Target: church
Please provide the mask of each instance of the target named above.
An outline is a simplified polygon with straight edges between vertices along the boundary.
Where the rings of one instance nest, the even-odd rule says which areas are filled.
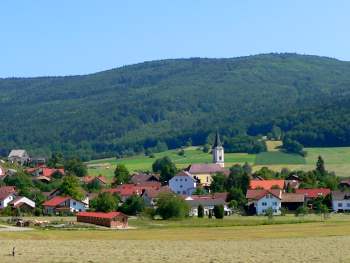
[[[194,178],[198,180],[200,184],[204,187],[210,187],[212,180],[212,176],[218,173],[222,173],[229,176],[229,170],[225,169],[224,154],[224,148],[221,142],[219,133],[217,130],[215,137],[214,143],[212,147],[212,163],[198,164],[192,164],[186,169]]]

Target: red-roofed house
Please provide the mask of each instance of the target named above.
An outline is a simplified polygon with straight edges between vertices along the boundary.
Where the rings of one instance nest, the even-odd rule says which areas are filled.
[[[56,196],[51,199],[43,203],[44,211],[45,214],[50,214],[67,213],[71,212],[72,213],[77,212],[81,212],[85,211],[88,207],[88,204],[86,204],[80,201],[74,199],[68,196],[66,197],[60,196]]]
[[[299,194],[303,194],[305,196],[305,200],[308,201],[316,198],[321,196],[325,197],[331,193],[331,190],[326,188],[316,188],[314,189],[297,189],[296,188],[295,193]]]
[[[51,168],[43,166],[42,167],[30,168],[26,169],[26,172],[34,176],[44,176],[50,178],[56,173],[60,173],[63,176],[65,174],[65,170],[62,168],[57,168],[59,169],[53,168]]]
[[[285,181],[286,180],[251,180],[250,183],[250,189],[263,189],[267,190],[274,189],[284,189]]]
[[[282,191],[278,189],[267,190],[261,189],[254,190],[252,189],[248,189],[246,195],[247,200],[248,198],[248,205],[253,204],[256,210],[256,214],[259,215],[263,215],[266,213],[267,209],[272,208],[273,214],[278,216],[281,212]]]
[[[112,228],[127,228],[128,226],[128,217],[124,214],[120,212],[111,212],[107,213],[97,212],[79,212],[77,215],[77,222],[89,223],[92,224],[104,226]]]
[[[121,197],[122,201],[124,201],[129,197],[133,195],[140,195],[147,190],[157,190],[161,188],[161,183],[159,182],[146,182],[142,184],[125,184],[119,185],[115,188],[105,190],[106,192],[115,193],[116,193]]]
[[[146,206],[148,206],[152,207],[156,206],[157,198],[158,200],[158,195],[161,193],[170,193],[172,192],[168,186],[162,186],[161,188],[155,189],[146,189],[141,195],[145,202]]]

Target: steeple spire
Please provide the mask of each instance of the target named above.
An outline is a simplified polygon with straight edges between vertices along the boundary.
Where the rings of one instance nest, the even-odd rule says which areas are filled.
[[[212,148],[221,147],[222,147],[222,142],[221,144],[220,136],[218,130],[216,131],[215,140]]]

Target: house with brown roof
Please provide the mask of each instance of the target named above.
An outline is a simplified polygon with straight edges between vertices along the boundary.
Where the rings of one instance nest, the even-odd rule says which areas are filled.
[[[159,182],[159,176],[158,174],[148,173],[134,173],[131,178],[131,182],[134,184],[142,184],[148,182]]]
[[[295,210],[299,207],[305,204],[305,197],[303,194],[291,193],[282,193],[281,206],[291,211]]]
[[[281,210],[282,192],[280,189],[273,189],[269,190],[261,189],[248,189],[246,195],[246,197],[248,201],[248,205],[253,205],[255,208],[257,216],[258,215],[265,215],[268,209],[272,209],[274,215],[279,215],[281,214]]]
[[[167,186],[163,186],[157,189],[146,189],[141,195],[141,196],[145,202],[145,205],[149,207],[155,207],[156,205],[159,194],[164,193],[170,193],[172,192],[170,188]]]
[[[34,210],[36,206],[34,201],[26,197],[21,196],[17,196],[7,205],[11,206],[12,209],[20,209],[22,213],[32,213]]]
[[[96,183],[100,185],[102,187],[106,187],[108,185],[108,181],[106,177],[101,175],[97,176],[85,176],[82,178],[82,182],[85,184]]]
[[[45,214],[62,214],[80,212],[84,212],[87,208],[88,210],[88,204],[87,204],[83,202],[72,198],[68,196],[56,196],[51,199],[43,203],[44,211]]]
[[[127,228],[128,226],[128,216],[120,212],[111,212],[107,213],[97,212],[80,212],[76,214],[77,218],[77,222],[81,222],[86,223],[98,225],[113,228]]]
[[[318,197],[325,197],[330,194],[331,194],[331,190],[327,188],[314,188],[312,189],[297,189],[296,188],[295,193],[299,194],[303,194],[305,197],[305,201],[307,202],[311,200],[315,199]]]

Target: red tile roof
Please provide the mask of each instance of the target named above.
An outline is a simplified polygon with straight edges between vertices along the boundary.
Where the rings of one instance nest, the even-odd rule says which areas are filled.
[[[134,194],[141,195],[144,191],[152,189],[152,190],[156,190],[161,188],[161,183],[159,182],[144,182],[146,183],[138,184],[127,184],[119,185],[115,188],[104,190],[107,192],[113,193],[117,193],[122,196],[130,196]]]
[[[65,201],[70,199],[70,197],[67,197],[57,196],[43,203],[43,206],[48,206],[53,207],[57,206],[62,203],[65,202]]]
[[[285,181],[283,180],[251,180],[250,183],[250,189],[258,189],[260,188],[262,189],[269,190],[273,188],[271,187],[278,186],[280,190],[284,188]]]
[[[320,196],[326,196],[331,193],[330,189],[324,188],[317,188],[315,189],[296,189],[294,193],[303,194],[308,198],[316,198]]]
[[[107,213],[99,212],[80,212],[76,215],[78,216],[85,217],[89,217],[102,218],[111,219],[118,216],[126,216],[126,215],[120,212],[111,212]]]

